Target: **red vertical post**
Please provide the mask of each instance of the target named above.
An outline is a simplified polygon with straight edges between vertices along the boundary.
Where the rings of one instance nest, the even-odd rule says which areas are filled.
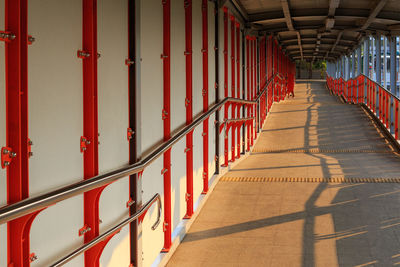
[[[258,76],[257,69],[257,38],[255,37],[253,37],[253,99],[251,100],[255,100],[257,95],[257,86],[258,88],[257,79],[257,74]],[[254,135],[253,140],[255,140],[257,138],[257,134],[258,124],[259,123],[258,118],[258,114],[257,105],[253,105],[253,111],[254,109],[253,116],[255,117],[254,120],[255,122],[253,130]],[[254,141],[253,142],[252,140],[252,146],[254,143]]]
[[[98,58],[97,45],[97,0],[83,0],[83,20],[82,43],[82,52],[88,55],[82,58],[83,62],[83,137],[86,141],[87,145],[86,149],[83,153],[83,159],[84,179],[89,179],[98,174],[98,114],[97,91],[97,62]],[[84,193],[84,225],[92,229],[83,235],[85,243],[87,243],[99,235],[99,201],[101,193],[104,187]],[[99,244],[85,252],[85,266],[99,266],[99,260],[103,246]]]
[[[250,89],[250,37],[248,36],[246,36],[246,86],[246,94],[247,100],[250,100],[251,99],[250,94],[251,90]],[[250,149],[250,124],[247,123],[247,149],[245,150],[249,151]],[[247,113],[247,117],[250,117],[250,111],[252,107],[250,105],[246,105]]]
[[[170,0],[162,0],[163,8],[163,53],[161,56],[163,60],[163,108],[162,112],[164,136],[164,141],[166,141],[170,138],[171,134],[170,105],[170,81],[171,77],[170,68],[170,20],[171,6]],[[171,174],[171,148],[164,153],[163,162],[163,168],[162,172],[163,174],[164,196],[164,221],[163,225],[164,237],[164,246],[161,252],[169,252],[171,245]]]
[[[224,49],[223,54],[224,52],[224,97],[228,97],[228,11],[227,7],[223,7],[224,15]],[[229,147],[228,138],[228,129],[227,125],[225,125],[226,133],[225,131],[224,138],[224,163],[222,166],[226,167],[229,163],[228,152],[229,150],[228,145]],[[224,105],[224,120],[228,120],[228,111],[229,105],[228,103]]]
[[[240,93],[240,46],[240,26],[239,22],[236,22],[236,61],[237,81],[237,98],[240,98],[241,94]],[[236,154],[237,158],[240,158],[240,139],[241,141],[240,135],[240,131],[241,127],[239,125],[237,128],[237,150]],[[237,118],[240,118],[240,111],[241,109],[239,104],[237,107]]]
[[[386,126],[390,131],[389,118],[390,114],[389,111],[390,101],[390,97],[389,93],[385,93],[386,97],[386,113],[385,111],[386,117]]]
[[[254,100],[254,54],[253,37],[251,37],[250,40],[250,53],[251,53],[250,57],[251,62],[250,65],[250,76],[251,74],[250,81],[250,100]],[[254,119],[250,122],[252,122],[250,131],[250,146],[253,146],[254,142],[254,135],[255,123],[255,119]],[[254,105],[251,105],[251,117],[253,117],[253,119],[255,115],[254,110]]]
[[[208,27],[208,0],[202,0],[202,52],[203,74],[203,112],[208,111],[208,93],[209,89],[208,84]],[[208,149],[209,119],[207,118],[203,123],[203,184],[203,189],[202,194],[206,194],[208,191],[209,176],[208,163]]]
[[[232,14],[230,17],[231,25],[231,32],[230,30],[231,36],[231,88],[231,97],[235,97],[236,93],[235,82],[235,52],[236,54],[235,45],[235,18]],[[232,155],[231,158],[231,162],[234,162],[236,156],[235,154],[236,150],[236,146],[235,148],[236,143],[235,139],[236,133],[235,123],[232,123],[231,136],[231,151]],[[231,118],[234,119],[236,115],[236,104],[232,103],[231,106]]]
[[[5,63],[6,109],[6,135],[7,149],[9,149],[12,160],[7,167],[7,203],[10,204],[23,200],[29,196],[28,133],[28,100],[27,67],[28,54],[27,15],[27,0],[5,0],[5,28],[13,37],[8,39],[5,43]],[[8,239],[8,257],[7,261],[9,266],[29,266],[30,242],[29,230],[35,215],[28,215],[21,218],[11,221],[7,223]]]
[[[185,16],[185,47],[186,73],[186,97],[185,101],[186,111],[186,125],[189,125],[192,121],[192,54],[192,0],[184,0]],[[186,135],[186,171],[187,189],[185,198],[187,206],[186,215],[185,213],[184,219],[190,219],[193,213],[193,130]]]

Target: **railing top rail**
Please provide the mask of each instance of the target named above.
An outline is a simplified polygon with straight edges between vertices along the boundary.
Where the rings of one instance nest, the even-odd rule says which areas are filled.
[[[168,140],[160,144],[139,162],[84,180],[71,184],[35,197],[31,197],[23,200],[0,208],[0,224],[2,224],[12,220],[43,209],[61,201],[94,189],[107,185],[124,177],[132,175],[141,172],[146,167],[162,155],[176,143],[184,137],[212,114],[225,104],[229,102],[245,104],[254,104],[258,102],[260,98],[276,75],[282,78],[279,73],[275,73],[264,87],[255,100],[247,100],[229,97],[226,98],[210,107],[208,111],[201,114],[194,119],[192,123],[182,128],[177,132]]]

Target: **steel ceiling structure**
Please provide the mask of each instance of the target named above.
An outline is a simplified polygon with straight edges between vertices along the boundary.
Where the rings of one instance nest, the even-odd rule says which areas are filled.
[[[376,1],[370,0],[220,0],[221,4],[230,1],[236,8],[249,28],[258,31],[262,34],[272,34],[276,37],[292,60],[302,59],[311,61],[320,59],[335,60],[345,54],[349,54],[362,41],[363,37],[370,35],[378,35],[395,36],[400,35],[400,0],[380,0]]]

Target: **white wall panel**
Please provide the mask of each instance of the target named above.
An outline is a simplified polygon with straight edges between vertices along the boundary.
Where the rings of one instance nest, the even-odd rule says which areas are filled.
[[[140,32],[141,36],[140,44],[141,50],[141,64],[140,99],[141,105],[139,113],[141,124],[141,143],[142,151],[145,155],[152,147],[163,140],[163,122],[161,117],[163,104],[163,81],[162,60],[159,58],[163,51],[163,24],[162,3],[158,0],[147,0],[141,2]],[[154,207],[148,213],[145,218],[143,225],[142,237],[143,243],[143,266],[150,266],[157,256],[162,248],[163,244],[163,239],[162,224],[154,231],[151,230],[151,226],[154,221],[156,214]],[[163,159],[161,157],[144,170],[142,179],[143,197],[143,202],[148,201],[156,192],[160,193],[163,199],[163,177],[161,173]]]
[[[101,173],[129,164],[129,143],[127,139],[127,129],[129,125],[128,78],[128,67],[124,64],[128,56],[128,0],[98,0],[98,50],[101,55],[98,61],[98,110],[99,136],[99,172]],[[100,198],[99,209],[99,215],[102,222],[100,226],[100,233],[116,224],[129,215],[129,211],[126,206],[129,196],[129,178],[125,177],[106,187]],[[130,262],[129,245],[129,227],[126,226],[121,233],[113,237],[102,253],[100,264],[104,266],[128,266]]]
[[[203,98],[202,94],[203,86],[203,64],[202,55],[203,57],[202,48],[202,0],[193,0],[192,5],[192,12],[193,26],[192,30],[193,46],[193,113],[195,117],[203,112]],[[201,123],[194,131],[193,136],[193,201],[196,202],[203,189],[203,136],[202,138],[203,127]]]
[[[100,267],[106,267],[129,266],[130,262],[130,249],[129,226],[126,226],[117,234],[110,240],[102,254],[100,260]]]
[[[215,6],[213,3],[209,2],[208,5],[208,72],[209,78],[208,76],[209,82],[209,105],[215,104],[215,95],[216,91],[215,86],[215,41],[215,12],[214,14]],[[214,124],[215,118],[214,114],[210,116],[209,123],[209,178],[214,174],[215,170],[215,122]]]
[[[6,104],[5,97],[6,99],[5,90],[5,48],[4,42],[0,42],[0,147],[6,146]],[[6,224],[0,224],[0,266],[6,266],[7,260],[7,229]],[[0,206],[6,205],[7,201],[7,189],[6,181],[7,183],[6,169],[0,169]],[[5,13],[5,4],[4,0],[0,0],[0,29],[4,29]]]
[[[80,0],[65,1],[61,0],[39,0],[29,1],[28,14],[28,32],[37,40],[29,47],[28,60],[29,112],[29,134],[34,144],[32,148],[34,155],[30,160],[30,194],[35,195],[82,179],[82,155],[79,148],[80,140],[83,131],[82,92],[82,62],[77,57],[77,50],[81,49],[82,35],[82,4]],[[83,238],[78,236],[78,231],[83,225],[83,196],[78,196],[62,202],[41,212],[33,223],[31,233],[31,251],[38,255],[38,260],[32,263],[32,266],[46,265],[49,261],[82,243]],[[77,257],[69,266],[83,266],[83,257]]]
[[[186,56],[184,55],[185,47],[185,10],[183,1],[171,1],[171,129],[176,130],[185,125],[186,121],[186,109],[185,105],[186,91]],[[172,221],[172,229],[173,231],[182,219],[186,212],[186,203],[185,199],[186,185],[186,153],[184,153],[186,146],[186,138],[184,138],[171,149],[171,185],[172,189],[171,193]]]

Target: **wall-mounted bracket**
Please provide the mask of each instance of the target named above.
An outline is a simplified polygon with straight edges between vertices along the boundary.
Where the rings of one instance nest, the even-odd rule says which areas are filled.
[[[162,111],[162,118],[163,120],[167,119],[168,115],[168,113],[164,108]]]
[[[91,143],[86,137],[82,136],[81,135],[80,144],[80,149],[81,153],[85,152],[87,150],[87,146]]]
[[[129,141],[133,138],[134,132],[131,128],[127,128],[127,140]]]
[[[34,43],[36,39],[32,36],[30,35],[28,35],[28,45],[32,45],[33,43],[33,41]]]
[[[31,263],[36,260],[37,260],[38,257],[37,256],[35,253],[31,253],[29,257],[29,262]]]
[[[134,65],[135,61],[132,59],[126,59],[125,61],[125,65],[129,66]]]
[[[28,139],[28,157],[32,157],[33,155],[32,149],[31,148],[33,144],[32,140],[30,139]]]
[[[90,231],[91,231],[91,228],[87,225],[86,224],[80,229],[79,230],[79,236],[81,236],[85,234]]]
[[[136,202],[131,198],[130,197],[126,204],[127,209],[128,208],[134,204]]]
[[[12,161],[12,159],[16,157],[18,155],[14,152],[11,151],[13,150],[9,147],[2,147],[1,152],[1,166],[3,169],[10,165]]]
[[[77,53],[78,58],[85,59],[90,57],[90,53],[86,51],[80,50],[78,50]]]
[[[10,42],[16,38],[16,35],[10,32],[6,31],[0,31],[0,41],[9,42]]]

